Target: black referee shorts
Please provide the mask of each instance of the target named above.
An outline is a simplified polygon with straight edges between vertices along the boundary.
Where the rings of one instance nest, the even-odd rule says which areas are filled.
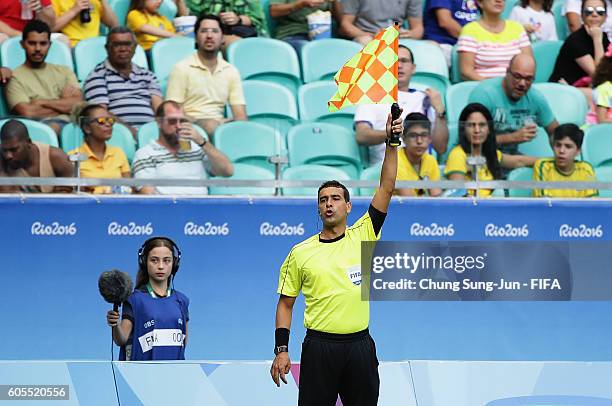
[[[367,329],[360,332],[349,334],[334,334],[308,330],[302,346],[299,386],[299,406],[335,406],[339,394],[344,406],[373,406],[377,405],[380,384],[378,372],[378,361],[374,342]]]

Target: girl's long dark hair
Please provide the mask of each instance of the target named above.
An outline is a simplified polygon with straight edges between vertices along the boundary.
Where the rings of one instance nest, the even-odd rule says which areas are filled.
[[[608,81],[612,81],[612,57],[608,57],[604,55],[604,56],[600,61],[596,67],[596,70],[594,74],[592,84],[593,88],[594,88]]]
[[[553,3],[553,0],[544,0],[543,3],[543,10],[546,12],[551,12],[552,7]],[[520,2],[520,6],[523,8],[525,8],[529,6],[529,0],[521,0]]]
[[[482,155],[486,158],[487,166],[489,170],[495,179],[502,179],[501,170],[497,155],[497,150],[496,139],[492,115],[486,107],[479,103],[469,103],[462,111],[459,117],[459,142],[465,153],[469,155],[472,150],[471,144],[467,137],[465,130],[465,123],[470,115],[477,112],[482,114],[486,119],[489,132],[486,139],[481,148]]]
[[[139,267],[138,272],[136,277],[136,281],[135,288],[138,289],[146,285],[149,281],[149,277],[147,268],[148,256],[151,250],[155,248],[161,247],[165,247],[169,249],[173,254],[173,261],[174,259],[174,248],[171,243],[167,240],[162,238],[151,240],[145,247],[142,254],[144,258],[145,266],[143,267]],[[168,284],[170,284],[170,280],[168,280]]]

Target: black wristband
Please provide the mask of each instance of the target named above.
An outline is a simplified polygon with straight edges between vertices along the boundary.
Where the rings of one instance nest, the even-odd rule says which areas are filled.
[[[284,346],[288,346],[290,333],[290,330],[286,328],[277,328],[275,331],[275,347]]]

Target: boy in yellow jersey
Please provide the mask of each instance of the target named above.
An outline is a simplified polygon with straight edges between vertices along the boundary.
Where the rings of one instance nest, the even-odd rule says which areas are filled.
[[[290,361],[288,353],[289,332],[295,300],[301,290],[305,298],[306,307],[303,321],[308,331],[302,347],[298,406],[334,406],[339,394],[344,406],[377,405],[379,389],[378,362],[374,343],[368,332],[369,318],[369,302],[361,300],[361,242],[378,240],[394,188],[397,170],[397,149],[387,144],[381,172],[380,187],[375,194],[368,210],[353,226],[347,227],[347,217],[352,208],[349,193],[345,186],[336,181],[325,182],[318,190],[318,211],[323,223],[322,231],[293,247],[281,267],[278,287],[279,299],[276,312],[275,358],[270,371],[274,382],[280,387],[280,380],[287,384],[285,376],[290,370]],[[401,118],[392,122],[389,114],[386,126],[387,138],[393,133],[400,134],[404,131]]]
[[[576,157],[580,154],[584,134],[582,130],[574,124],[569,123],[561,125],[554,130],[553,137],[553,144],[554,158],[546,158],[538,160],[534,165],[533,179],[539,181],[596,181],[594,170],[588,162],[582,161],[576,161]],[[597,189],[580,190],[570,189],[534,189],[533,192],[534,197],[561,197],[570,198],[591,197],[599,195]]]
[[[407,181],[428,180],[435,181],[440,180],[440,173],[437,161],[434,157],[427,152],[431,142],[431,124],[427,117],[420,112],[411,113],[406,116],[404,132],[402,136],[405,147],[397,150],[398,160],[397,181]],[[398,188],[394,192],[401,196],[441,196],[442,190],[438,188],[425,190],[423,189],[416,189]]]

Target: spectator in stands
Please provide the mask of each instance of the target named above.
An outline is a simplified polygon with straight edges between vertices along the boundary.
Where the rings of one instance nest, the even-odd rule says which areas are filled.
[[[276,21],[275,38],[282,40],[293,46],[299,56],[303,45],[310,41],[307,17],[316,12],[330,12],[337,21],[340,16],[341,6],[340,2],[335,0],[270,0],[269,9],[270,16]]]
[[[133,33],[128,28],[119,26],[111,29],[106,39],[106,49],[108,58],[96,66],[86,79],[83,87],[86,100],[90,103],[103,105],[121,122],[134,129],[146,123],[154,120],[154,112],[162,101],[162,94],[155,74],[147,69],[132,63],[136,47],[136,41]]]
[[[581,181],[585,182],[592,181],[596,181],[595,173],[592,167],[588,162],[576,160],[579,156],[581,152],[581,147],[584,135],[583,132],[576,124],[569,123],[560,125],[554,132],[553,137],[553,144],[554,158],[543,158],[534,163],[533,179],[537,181]],[[560,197],[569,198],[592,197],[598,195],[598,189],[577,190],[573,189],[533,189],[533,197]]]
[[[451,65],[451,56],[452,48],[456,43],[463,26],[470,22],[475,21],[478,17],[478,11],[475,0],[427,0],[425,5],[424,24],[424,39],[435,41],[441,48],[446,58],[448,67]]]
[[[39,177],[43,178],[54,177],[72,177],[74,173],[74,168],[68,157],[61,149],[31,140],[27,127],[22,122],[11,118],[2,127],[0,131],[0,177]],[[23,192],[32,193],[71,192],[73,188],[62,186],[6,186],[0,187],[0,192]]]
[[[404,147],[397,150],[398,158],[397,181],[410,181],[425,180],[436,181],[440,180],[440,173],[437,161],[428,151],[431,141],[431,124],[427,116],[421,113],[410,113],[406,117],[402,136]],[[432,189],[418,189],[396,188],[395,193],[402,196],[438,196],[442,193],[441,189],[436,188]]]
[[[473,90],[469,97],[469,102],[483,104],[493,115],[497,143],[505,153],[516,154],[518,144],[532,140],[537,135],[537,126],[544,127],[550,136],[558,124],[545,98],[538,90],[531,87],[535,77],[535,61],[532,56],[520,54],[512,59],[503,78],[495,78],[484,81]]]
[[[182,35],[182,33],[176,33],[176,29],[168,18],[158,12],[163,1],[157,0],[131,0],[130,10],[127,16],[127,25],[136,35],[138,42],[145,51],[149,51],[156,41],[161,39],[174,37],[178,35]]]
[[[511,58],[516,55],[522,53],[532,55],[531,45],[523,27],[517,22],[503,19],[504,0],[476,0],[481,16],[480,20],[469,23],[462,28],[458,41],[459,65],[462,79],[480,81],[488,78],[504,76]]]
[[[107,178],[111,179],[131,177],[130,167],[125,152],[119,147],[108,145],[107,141],[111,139],[115,119],[103,105],[89,104],[81,108],[77,115],[79,125],[84,135],[84,142],[80,147],[69,152],[69,154],[83,154],[87,159],[80,164],[80,176],[84,178]],[[99,186],[82,188],[83,191],[89,191],[95,194],[105,194],[112,193],[112,188],[108,186]]]
[[[158,140],[140,148],[135,155],[133,165],[135,178],[152,178],[207,179],[209,173],[215,176],[231,176],[233,172],[233,167],[229,159],[196,131],[186,117],[180,104],[171,100],[166,100],[159,106],[156,113],[159,130]],[[147,194],[207,194],[207,187],[161,187],[145,186],[140,189],[140,193]]]
[[[54,26],[56,17],[50,0],[27,0],[27,5],[21,0],[2,0],[0,3],[0,44],[5,40],[11,37],[20,36],[27,22],[36,19],[44,22],[51,27]]]
[[[244,96],[239,72],[236,68],[225,61],[219,54],[223,41],[222,25],[219,17],[212,15],[201,15],[195,25],[197,52],[177,63],[169,75],[166,98],[183,104],[186,114],[196,120],[196,124],[204,128],[211,139],[216,128],[221,124],[230,120],[224,118],[225,105],[229,104],[234,120],[247,120]]]
[[[577,31],[583,26],[582,13],[582,0],[565,0],[562,9],[562,14],[566,17],[569,30],[570,33]],[[604,24],[602,28],[607,35],[609,39],[612,38],[612,13],[608,13]],[[606,9],[612,9],[612,3],[610,0],[606,0]]]
[[[484,105],[477,103],[470,103],[462,111],[459,118],[459,144],[452,149],[447,160],[444,174],[450,180],[472,180],[489,181],[502,178],[501,168],[515,168],[533,165],[538,158],[518,155],[511,155],[505,154],[498,150],[495,138],[495,131],[493,125],[493,118],[488,110]],[[489,196],[493,191],[489,189],[479,189],[478,197]],[[484,165],[474,164],[469,159],[476,160],[480,157],[484,157]],[[472,172],[474,165],[478,165],[477,176]],[[475,191],[470,189],[467,195],[474,195]]]
[[[402,21],[407,20],[409,29],[400,28],[400,38],[422,39],[424,31],[422,17],[422,2],[418,0],[400,0],[392,2],[385,0],[342,0],[342,6],[343,10],[340,19],[340,33],[350,39],[364,45],[371,41],[378,31],[392,25],[394,21]]]
[[[612,122],[612,44],[610,44],[607,49],[606,53],[597,66],[593,80],[593,100],[596,106],[595,107],[596,118],[595,122],[600,123],[608,123]]]
[[[558,41],[555,18],[551,11],[553,0],[520,0],[520,4],[517,4],[512,10],[509,19],[520,23],[528,34],[531,42],[540,41]]]
[[[104,23],[107,27],[111,28],[118,25],[118,20],[113,10],[109,4],[109,0],[52,0],[53,8],[57,17],[53,29],[54,32],[61,32],[69,38],[71,47],[74,47],[79,41],[89,38],[100,36],[100,22]],[[89,22],[86,18],[87,12],[89,16]]]
[[[26,62],[15,69],[6,91],[7,104],[10,111],[16,115],[36,119],[41,119],[53,128],[59,136],[62,127],[69,121],[68,115],[75,104],[81,101],[81,91],[76,77],[72,70],[64,66],[47,63],[45,61],[50,45],[50,27],[45,23],[38,20],[31,20],[24,28],[21,44],[25,52]]]
[[[425,92],[409,88],[410,81],[416,67],[413,54],[407,46],[400,45],[398,51],[399,60],[398,67],[398,95],[399,105],[403,110],[403,117],[410,113],[417,112],[425,114],[433,124],[432,143],[435,150],[439,153],[445,153],[448,140],[448,132],[445,108],[440,95],[435,89],[429,88]],[[384,156],[386,135],[385,128],[389,107],[388,105],[371,104],[358,106],[354,116],[354,122],[356,133],[356,139],[359,144],[369,146],[370,165],[380,163]]]
[[[261,36],[268,36],[265,17],[259,0],[187,0],[189,8],[193,11],[195,15],[207,14],[218,15],[225,27],[225,46],[227,47],[233,42],[242,38]]]
[[[566,83],[579,88],[589,88],[591,84],[591,77],[594,73],[596,66],[602,58],[610,42],[601,29],[606,19],[607,10],[605,0],[585,0],[583,3],[582,12],[584,24],[580,29],[568,36],[559,52],[553,72],[549,80],[553,82],[559,82]],[[590,97],[590,89],[584,92]]]

